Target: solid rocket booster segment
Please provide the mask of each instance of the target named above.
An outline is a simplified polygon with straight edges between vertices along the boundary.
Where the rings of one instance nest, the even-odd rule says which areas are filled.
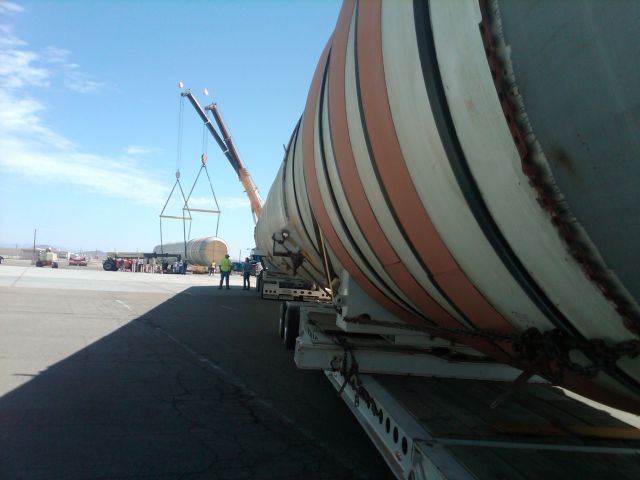
[[[189,240],[186,244],[186,249],[184,242],[177,242],[154,247],[153,253],[166,253],[180,255],[184,258],[186,253],[186,259],[189,264],[195,266],[210,267],[213,261],[218,262],[229,251],[226,242],[220,238],[216,237],[205,237]]]
[[[627,40],[636,36],[639,2],[586,2],[568,7],[562,2],[545,2],[467,1],[404,2],[372,0],[363,2],[346,1],[314,74],[303,117],[296,127],[256,228],[256,244],[272,268],[295,273],[319,284],[336,286],[346,270],[373,306],[382,307],[394,318],[470,345],[497,360],[535,372],[588,397],[629,411],[640,412],[640,365],[638,337],[640,330],[640,246],[639,157],[640,92],[633,80],[640,76],[638,44]]]

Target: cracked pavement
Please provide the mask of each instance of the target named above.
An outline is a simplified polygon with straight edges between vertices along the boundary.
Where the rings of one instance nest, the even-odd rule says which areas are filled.
[[[65,284],[65,272],[35,273],[48,279],[30,280],[29,271],[3,266],[0,270],[0,286],[0,299],[0,478],[45,479],[300,479],[393,478],[381,457],[321,372],[296,370],[291,352],[285,350],[276,331],[279,303],[260,300],[256,294],[234,285],[230,291],[215,289],[214,280],[200,277],[151,279],[149,275],[98,271],[74,272],[74,285]],[[102,280],[109,282],[110,291],[98,290]],[[118,275],[128,275],[121,287],[116,286]]]

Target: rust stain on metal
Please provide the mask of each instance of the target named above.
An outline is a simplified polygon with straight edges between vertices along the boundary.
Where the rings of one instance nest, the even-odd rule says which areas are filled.
[[[548,212],[554,225],[574,258],[581,266],[590,279],[594,282],[603,293],[606,299],[614,304],[616,312],[620,315],[624,325],[633,334],[640,335],[640,318],[625,298],[616,291],[616,287],[612,285],[605,273],[601,271],[601,267],[589,257],[587,250],[578,240],[579,236],[575,226],[566,218],[563,207],[557,204],[552,195],[542,173],[530,156],[527,146],[524,141],[525,136],[518,124],[514,119],[514,108],[507,93],[508,89],[502,73],[506,73],[496,53],[489,20],[487,0],[478,0],[482,16],[479,29],[485,48],[487,59],[502,108],[514,142],[519,152],[522,164],[522,171],[528,178],[528,183],[538,194],[537,200],[543,209]],[[557,147],[550,150],[549,157],[569,173],[574,173],[571,159],[562,147]],[[588,145],[578,132],[577,136],[584,147],[588,149]]]
[[[465,99],[464,101],[465,107],[471,114],[476,115],[477,115],[477,111],[473,102],[471,99]]]
[[[566,150],[562,146],[554,145],[549,150],[548,155],[549,159],[555,163],[561,168],[567,172],[573,174],[574,172],[573,168],[573,164]]]

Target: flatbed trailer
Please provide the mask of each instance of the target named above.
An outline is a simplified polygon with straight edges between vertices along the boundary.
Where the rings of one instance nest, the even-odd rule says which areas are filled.
[[[373,335],[365,325],[345,325],[332,310],[331,306],[288,302],[281,312],[280,330],[286,344],[295,333],[295,361],[299,368],[322,370],[378,449],[397,478],[417,480],[500,479],[532,480],[537,479],[640,479],[640,430],[622,419],[625,414],[580,398],[535,376],[526,384],[514,383],[522,371],[475,356],[468,346],[447,344],[441,340],[425,338],[422,343],[403,335],[403,331],[390,329],[384,335]]]
[[[568,396],[559,389],[549,385],[537,384],[522,386],[495,410],[489,405],[511,385],[505,382],[383,375],[361,375],[361,386],[369,395],[366,402],[350,384],[340,394],[376,446],[397,478],[408,479],[516,479],[520,480],[577,478],[584,479],[640,479],[640,431],[608,414]],[[345,380],[339,372],[326,371],[327,378],[339,392]]]

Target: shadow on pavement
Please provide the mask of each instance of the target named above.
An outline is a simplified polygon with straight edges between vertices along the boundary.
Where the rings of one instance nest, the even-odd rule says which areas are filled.
[[[0,398],[0,478],[48,479],[131,478],[177,479],[206,478],[234,479],[303,478],[390,478],[389,472],[372,445],[321,373],[296,370],[291,353],[285,350],[275,332],[279,303],[259,300],[254,292],[244,292],[237,287],[230,291],[207,287],[191,287],[71,356],[51,366],[30,381]]]

